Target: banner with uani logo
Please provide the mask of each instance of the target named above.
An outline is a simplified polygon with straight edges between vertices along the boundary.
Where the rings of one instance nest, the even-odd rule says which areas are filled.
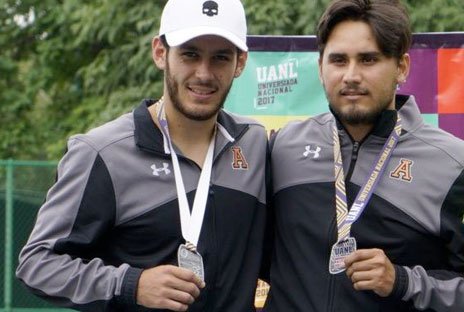
[[[247,64],[240,78],[235,80],[225,105],[227,110],[254,118],[263,123],[270,134],[279,129],[289,121],[295,119],[304,119],[328,111],[328,104],[318,76],[318,54],[315,36],[248,36],[249,53]],[[409,53],[411,57],[411,67],[408,79],[397,93],[414,95],[425,121],[439,127],[464,140],[464,33],[430,33],[428,34],[414,34],[412,47]],[[260,309],[264,304],[269,288],[265,283],[260,281],[257,288],[255,306]]]

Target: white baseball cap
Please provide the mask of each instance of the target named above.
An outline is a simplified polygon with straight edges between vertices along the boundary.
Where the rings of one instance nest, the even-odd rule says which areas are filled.
[[[161,18],[159,36],[164,35],[169,46],[178,46],[194,38],[205,35],[216,35],[226,39],[243,51],[247,51],[246,39],[247,29],[245,13],[242,3],[238,0],[169,0],[164,8]]]

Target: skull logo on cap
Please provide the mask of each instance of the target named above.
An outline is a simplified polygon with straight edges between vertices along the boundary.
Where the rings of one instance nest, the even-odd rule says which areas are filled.
[[[214,1],[205,1],[203,5],[203,14],[204,14],[211,17],[215,15],[218,15],[218,4]]]

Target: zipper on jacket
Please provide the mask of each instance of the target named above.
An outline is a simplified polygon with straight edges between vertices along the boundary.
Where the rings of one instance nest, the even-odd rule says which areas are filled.
[[[329,281],[327,302],[326,307],[326,311],[331,312],[332,312],[335,295],[335,279],[334,275],[329,273]],[[333,232],[337,232],[337,237],[338,235],[338,231],[336,223],[336,216],[331,222],[330,227],[329,225],[329,230],[326,236],[327,237],[329,242],[327,251],[330,256],[332,246],[330,243]],[[329,267],[328,268],[328,262],[327,265],[326,270],[328,271]]]
[[[349,182],[353,173],[356,163],[358,156],[359,149],[361,144],[361,143],[356,141],[353,143],[353,147],[350,164],[349,168],[348,173],[345,178],[345,184],[346,186],[348,181]]]
[[[215,311],[216,298],[216,294],[214,290],[216,285],[217,274],[219,262],[219,257],[218,246],[216,229],[217,231],[216,224],[216,212],[215,197],[215,193],[213,189],[213,184],[214,183],[210,182],[209,194],[208,195],[208,200],[212,213],[212,228],[213,226],[212,234],[213,248],[214,254],[211,255],[214,262],[212,266],[213,270],[212,276],[209,282],[213,287],[208,295],[207,301],[205,304],[205,310],[211,312]]]
[[[211,204],[213,213],[213,238],[215,255],[213,257],[215,262],[213,266],[214,270],[213,275],[210,282],[215,289],[215,283],[216,283],[219,261],[219,255],[217,237],[216,219],[216,215],[215,194],[213,188],[213,184],[210,180],[210,187],[209,191],[208,200]],[[221,151],[220,150],[213,161],[213,167],[217,160],[219,160],[224,152],[231,146],[236,142],[249,130],[249,126],[248,126],[234,138],[234,142],[228,142]],[[212,291],[209,295],[208,301],[205,306],[205,310],[209,312],[214,312],[216,307],[216,293]]]

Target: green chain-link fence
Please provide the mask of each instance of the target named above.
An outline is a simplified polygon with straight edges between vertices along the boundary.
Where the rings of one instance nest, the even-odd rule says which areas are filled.
[[[15,277],[14,272],[18,263],[18,254],[26,242],[34,224],[37,211],[44,200],[47,191],[54,181],[57,163],[53,162],[21,161],[8,160],[0,160],[0,208],[0,242],[0,258],[4,265],[0,265],[0,277],[4,277],[0,284],[0,312],[35,312],[44,311],[62,312],[71,310],[57,309],[44,301],[30,294]]]

